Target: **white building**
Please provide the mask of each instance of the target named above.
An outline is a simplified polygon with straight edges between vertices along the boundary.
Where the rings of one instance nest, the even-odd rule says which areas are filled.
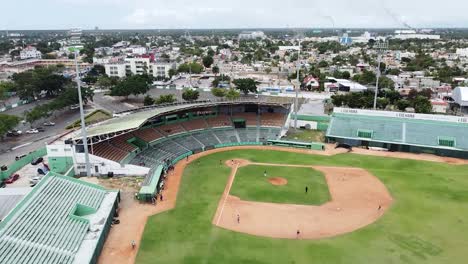
[[[324,82],[325,91],[328,92],[362,92],[368,89],[367,87],[356,82],[351,81],[346,79],[339,79],[332,77],[328,77],[327,76],[325,84]]]
[[[176,67],[171,63],[164,63],[158,62],[160,63],[152,63],[151,66],[152,73],[155,78],[169,78],[169,70]]]
[[[79,45],[81,44],[81,40],[82,30],[80,29],[71,29],[69,32],[69,37],[68,44],[73,46],[75,45]]]
[[[453,90],[452,97],[456,103],[463,107],[468,107],[468,87],[457,87]]]
[[[392,37],[395,39],[405,40],[412,39],[421,39],[434,40],[438,40],[440,39],[440,35],[426,34],[421,34],[417,33],[413,30],[403,30],[399,31],[397,30],[395,35]]]
[[[134,46],[130,46],[127,50],[129,52],[135,55],[142,55],[147,53],[147,49],[146,47],[133,45]]]
[[[126,76],[126,65],[125,63],[121,63],[119,64],[106,64],[104,65],[105,69],[105,73],[110,77],[115,77],[122,78]]]
[[[244,31],[240,33],[238,37],[241,40],[254,40],[259,38],[261,39],[265,39],[266,37],[266,36],[263,31]]]
[[[146,74],[150,74],[151,67],[150,66],[150,58],[126,58],[125,61],[127,71],[128,71],[134,74],[140,75],[146,73]]]
[[[456,53],[458,55],[461,57],[468,57],[468,48],[457,48]]]
[[[34,47],[31,47],[29,46],[24,49],[20,51],[20,58],[21,60],[30,59],[41,59],[43,54]]]

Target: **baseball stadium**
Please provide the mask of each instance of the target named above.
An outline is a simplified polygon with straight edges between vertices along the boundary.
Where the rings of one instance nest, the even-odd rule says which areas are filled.
[[[145,107],[114,114],[114,118],[86,127],[86,136],[78,129],[45,146],[50,171],[32,190],[11,206],[0,224],[0,263],[307,263],[466,263],[468,242],[464,230],[468,230],[468,160],[467,119],[455,117],[341,108],[335,108],[330,116],[293,115],[295,106],[288,100],[243,99],[236,101],[200,101]],[[323,130],[325,137],[323,142],[305,141],[288,137],[294,126]]]

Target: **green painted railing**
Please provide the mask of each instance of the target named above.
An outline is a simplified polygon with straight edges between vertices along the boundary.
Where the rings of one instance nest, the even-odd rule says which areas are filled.
[[[177,163],[179,161],[193,154],[193,152],[191,151],[187,152],[186,153],[181,155],[174,159],[171,163],[173,165]]]
[[[238,143],[228,143],[218,144],[213,147],[218,148],[231,147],[236,146],[250,146],[255,145],[259,146],[264,144],[261,142],[240,142]]]

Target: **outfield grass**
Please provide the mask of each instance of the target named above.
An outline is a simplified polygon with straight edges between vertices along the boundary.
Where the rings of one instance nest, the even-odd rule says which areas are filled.
[[[146,225],[136,263],[256,263],[321,263],[325,264],[342,263],[466,263],[468,243],[467,235],[468,225],[468,166],[455,166],[437,163],[366,156],[354,154],[343,154],[331,157],[317,156],[261,150],[237,150],[207,156],[188,166],[183,177],[175,209],[149,218]],[[294,240],[262,238],[229,231],[213,226],[211,222],[229,175],[230,168],[219,165],[219,159],[228,160],[234,158],[242,158],[257,162],[324,165],[361,167],[368,170],[379,178],[388,188],[395,200],[388,212],[375,223],[352,233],[332,238],[320,240]]]
[[[250,165],[238,169],[234,182],[231,188],[230,194],[238,197],[243,200],[263,202],[313,205],[319,205],[329,201],[330,197],[327,184],[324,176],[321,172],[308,168],[281,167],[271,166]],[[286,185],[278,186],[273,185],[267,180],[272,177],[280,177],[285,179],[289,182]],[[307,195],[305,192],[306,185],[309,189]],[[267,177],[264,177],[265,170],[267,173]]]

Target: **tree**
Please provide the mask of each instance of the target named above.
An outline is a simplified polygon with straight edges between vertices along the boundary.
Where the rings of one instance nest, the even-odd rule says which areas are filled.
[[[189,101],[194,101],[198,99],[199,95],[199,94],[198,90],[190,89],[185,89],[183,92],[182,97],[184,100]]]
[[[241,79],[235,79],[233,82],[237,89],[244,93],[244,94],[248,94],[249,92],[256,93],[257,93],[257,86],[258,82],[250,78],[243,78]]]
[[[393,81],[389,78],[385,76],[383,76],[379,78],[379,89],[381,88],[385,88],[394,89],[395,85],[394,81]]]
[[[203,64],[206,68],[210,68],[214,61],[212,56],[206,56],[204,57],[203,58]]]
[[[321,68],[325,68],[329,66],[328,62],[324,60],[322,60],[318,63],[318,67]]]
[[[155,104],[160,104],[173,103],[177,100],[176,99],[173,94],[169,94],[165,95],[161,95],[158,99],[155,100]]]
[[[131,75],[120,82],[115,86],[111,90],[111,96],[124,96],[128,100],[128,96],[132,94],[136,96],[140,94],[144,94],[148,92],[149,88],[149,84],[152,82],[152,78],[147,75]]]
[[[11,115],[3,114],[0,113],[0,137],[3,138],[7,132],[17,126],[20,120],[20,118],[16,116]]]
[[[419,95],[414,99],[413,104],[413,106],[416,112],[419,113],[431,113],[432,111],[432,104],[426,97]]]
[[[192,63],[186,63],[179,65],[178,70],[176,70],[180,73],[187,73],[191,72],[195,74],[198,74],[202,72],[203,70],[203,66],[198,63],[194,62]]]
[[[269,74],[273,71],[272,70],[270,67],[268,67],[266,68],[265,69],[265,73]]]
[[[224,97],[226,94],[226,90],[221,88],[212,88],[211,91],[214,96],[219,97]]]
[[[0,102],[1,102],[7,98],[7,94],[15,90],[15,83],[11,82],[0,82]]]
[[[15,85],[15,90],[20,98],[24,100],[37,98],[42,92],[46,92],[47,97],[55,97],[62,93],[65,88],[66,84],[70,83],[70,79],[67,79],[60,74],[60,69],[57,67],[37,67],[35,69],[19,73],[13,74],[12,79]]]
[[[215,77],[215,78],[212,82],[212,87],[218,88],[216,87],[218,87],[220,83],[225,82],[230,82],[231,78],[227,75],[222,75]]]
[[[218,73],[219,74],[220,69],[218,69],[220,68],[216,65],[212,67],[212,71],[214,75],[215,73],[215,77]]]
[[[171,78],[178,73],[177,72],[176,70],[171,68],[171,70],[170,68],[168,72],[169,78],[173,79]]]
[[[116,79],[109,78],[108,76],[104,75],[99,77],[98,78],[96,82],[96,86],[97,86],[104,89],[110,89],[110,88],[118,83],[118,80]]]
[[[404,111],[407,108],[411,106],[411,104],[408,100],[404,99],[402,99],[397,101],[396,106],[400,111]]]
[[[148,106],[156,104],[155,103],[155,101],[151,96],[147,95],[144,98],[143,104],[145,105],[143,106]]]
[[[231,88],[231,89],[228,90],[225,96],[228,100],[235,100],[239,98],[240,96],[240,92],[236,90]]]

